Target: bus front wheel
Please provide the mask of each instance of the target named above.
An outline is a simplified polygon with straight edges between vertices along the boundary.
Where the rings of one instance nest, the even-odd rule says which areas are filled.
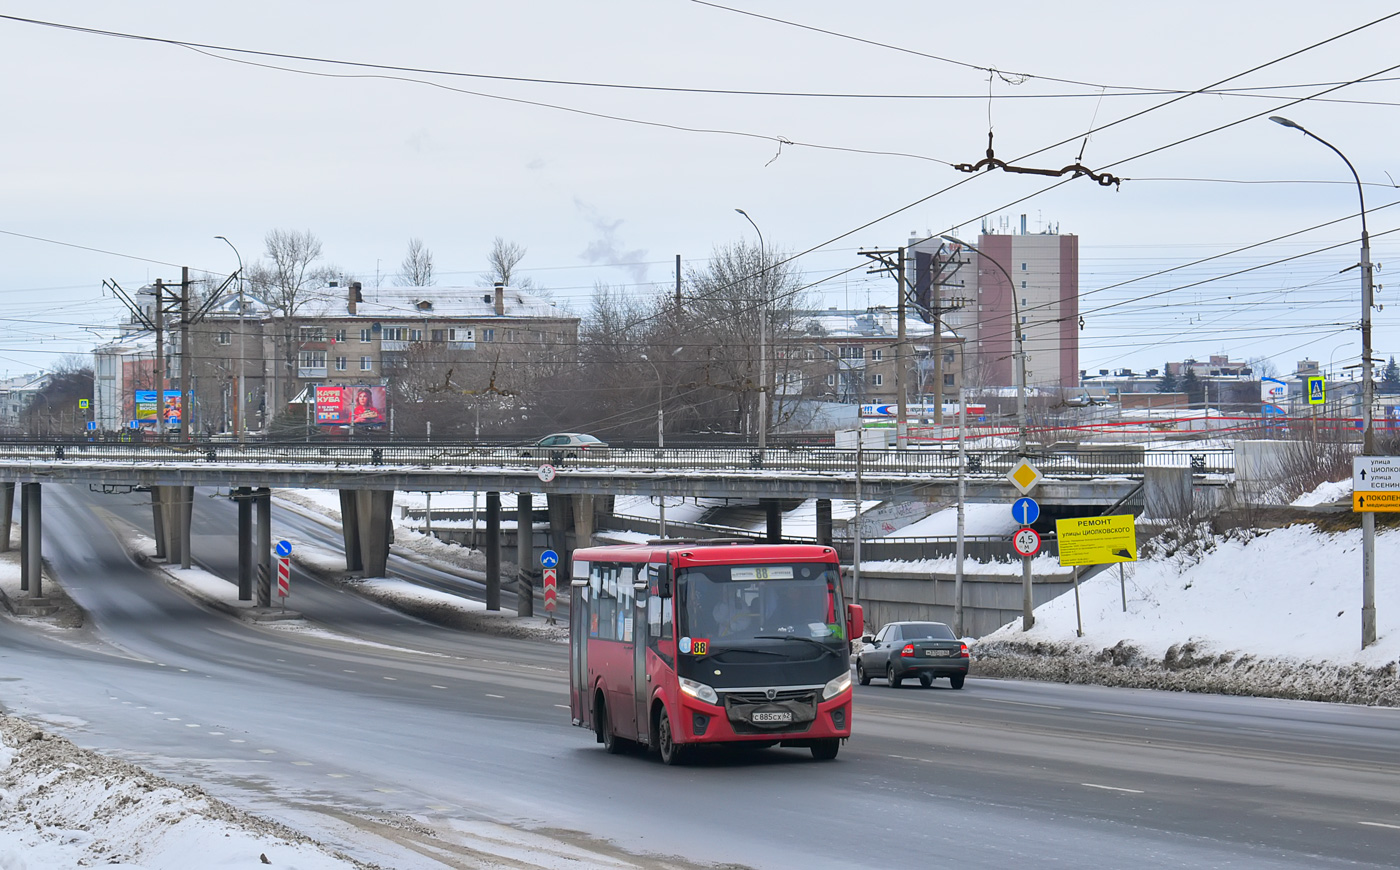
[[[814,741],[810,747],[813,758],[817,760],[833,760],[837,757],[840,746],[840,738],[829,738]]]
[[[657,748],[662,762],[667,765],[677,765],[683,763],[685,755],[685,748],[674,742],[671,724],[666,710],[662,709],[660,713],[657,731]]]

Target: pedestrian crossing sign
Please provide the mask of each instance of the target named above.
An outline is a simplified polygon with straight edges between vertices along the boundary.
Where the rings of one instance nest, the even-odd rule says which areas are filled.
[[[1325,377],[1321,376],[1312,376],[1308,378],[1308,399],[1310,405],[1325,404]]]

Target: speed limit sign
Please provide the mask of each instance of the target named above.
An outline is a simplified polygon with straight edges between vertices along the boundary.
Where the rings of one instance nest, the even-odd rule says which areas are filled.
[[[1017,553],[1024,557],[1034,556],[1039,550],[1041,546],[1041,537],[1033,528],[1021,528],[1014,534],[1012,540],[1013,546]]]

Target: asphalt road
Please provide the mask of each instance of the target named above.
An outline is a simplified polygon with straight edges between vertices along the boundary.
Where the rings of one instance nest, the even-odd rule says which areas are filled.
[[[247,625],[202,608],[126,556],[127,514],[148,523],[140,501],[51,485],[45,499],[45,551],[61,583],[92,617],[83,631],[57,632],[0,620],[0,700],[8,710],[40,719],[84,745],[113,752],[298,827],[388,867],[436,867],[422,845],[385,831],[382,819],[410,817],[442,833],[479,820],[584,832],[630,852],[680,856],[687,862],[758,867],[826,866],[1103,867],[1394,867],[1400,854],[1400,710],[969,678],[965,689],[856,687],[855,735],[834,763],[817,763],[800,750],[712,753],[679,770],[641,756],[607,757],[588,732],[568,726],[564,646],[447,631],[403,616],[333,587],[300,579],[295,606],[326,633]],[[198,505],[195,553],[212,568],[232,570],[232,525]]]

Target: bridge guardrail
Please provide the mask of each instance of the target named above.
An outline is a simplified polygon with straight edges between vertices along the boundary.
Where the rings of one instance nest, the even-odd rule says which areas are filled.
[[[46,444],[0,442],[0,461],[169,463],[306,464],[321,466],[401,466],[451,469],[463,467],[537,468],[546,462],[522,447],[374,443],[366,444],[154,444],[84,443]],[[754,447],[684,448],[610,448],[604,455],[565,457],[557,464],[561,469],[618,470],[663,473],[682,471],[756,473],[765,471],[855,474],[858,452],[824,447],[758,449]],[[1033,453],[1027,458],[1049,477],[1091,477],[1109,475],[1141,475],[1146,468],[1188,468],[1200,474],[1231,474],[1235,467],[1233,450],[1227,448],[1191,449],[1076,450]],[[860,471],[877,476],[906,474],[948,478],[958,475],[959,452],[921,448],[904,450],[860,451]],[[983,479],[1004,476],[1020,458],[1013,450],[978,450],[966,452],[968,477]]]

